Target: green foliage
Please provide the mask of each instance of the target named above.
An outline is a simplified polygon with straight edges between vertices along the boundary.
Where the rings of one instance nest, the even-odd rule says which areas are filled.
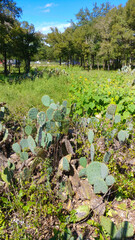
[[[116,113],[116,116],[114,120],[117,125],[121,117],[121,121],[125,121],[128,117],[133,116],[135,112],[130,110],[130,106],[133,106],[134,101],[135,97],[134,90],[127,84],[130,80],[123,75],[117,74],[119,73],[110,72],[110,81],[108,81],[107,73],[100,71],[99,73],[91,71],[91,76],[85,72],[85,74],[81,72],[80,73],[81,76],[79,78],[79,74],[73,79],[72,84],[70,88],[70,94],[71,104],[75,104],[75,108],[73,112],[74,118],[77,114],[82,117],[86,116],[88,117],[98,115],[99,112],[103,117],[105,113],[108,115],[108,119],[112,119]]]

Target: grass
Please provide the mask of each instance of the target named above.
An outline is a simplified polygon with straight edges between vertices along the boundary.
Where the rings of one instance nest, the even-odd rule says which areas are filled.
[[[48,77],[47,73],[44,73],[44,74],[43,78],[37,78],[33,81],[29,79],[23,80],[20,84],[18,83],[9,84],[7,80],[3,83],[0,84],[0,102],[6,102],[9,109],[13,114],[21,116],[25,115],[32,106],[37,107],[40,111],[43,107],[41,100],[41,99],[43,95],[48,95],[56,101],[62,102],[62,100],[67,99],[68,95],[69,87],[69,77],[67,76],[53,76],[49,78]]]
[[[56,103],[57,101],[61,102],[66,99],[68,101],[70,100],[69,93],[70,87],[74,84],[78,85],[81,81],[83,82],[87,79],[87,87],[88,89],[92,82],[92,86],[94,81],[100,81],[103,85],[107,79],[118,79],[119,74],[115,71],[105,71],[101,70],[85,71],[79,67],[71,67],[69,68],[65,66],[57,66],[58,69],[65,69],[67,74],[60,73],[59,75],[55,74],[55,73],[50,76],[46,70],[42,78],[35,78],[35,80],[25,79],[20,83],[15,83],[9,84],[8,80],[11,77],[15,77],[16,73],[10,76],[6,77],[2,74],[0,76],[0,102],[6,102],[7,106],[13,115],[22,117],[27,114],[28,110],[32,107],[36,107],[40,110],[43,110],[43,106],[41,101],[42,95],[49,95]],[[122,75],[124,80],[130,82],[134,79],[134,76],[129,75],[125,74],[127,75]],[[47,69],[52,69],[55,67],[50,65]],[[42,70],[45,66],[37,66]]]

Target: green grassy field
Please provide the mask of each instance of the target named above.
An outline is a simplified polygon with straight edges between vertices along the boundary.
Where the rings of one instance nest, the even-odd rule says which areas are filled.
[[[48,95],[56,101],[60,101],[61,102],[66,99],[69,102],[81,102],[82,105],[86,99],[81,98],[90,94],[91,89],[95,92],[96,96],[99,92],[101,99],[107,92],[106,98],[111,98],[110,103],[114,101],[117,103],[115,98],[116,92],[119,89],[120,94],[129,93],[131,84],[135,76],[128,74],[124,74],[113,71],[104,71],[100,70],[86,71],[78,67],[72,67],[68,68],[63,66],[64,67],[55,67],[55,71],[53,66],[49,66],[51,67],[47,67],[42,77],[37,78],[37,77],[33,80],[26,78],[22,80],[18,83],[13,81],[15,75],[4,77],[1,73],[0,78],[0,102],[6,102],[7,106],[13,114],[21,117],[26,114],[31,107],[37,107],[40,111],[43,107],[41,101],[41,97],[44,95]],[[9,83],[10,78],[12,78],[12,83]],[[44,66],[41,66],[40,69],[44,69]],[[86,100],[89,101],[89,99]]]

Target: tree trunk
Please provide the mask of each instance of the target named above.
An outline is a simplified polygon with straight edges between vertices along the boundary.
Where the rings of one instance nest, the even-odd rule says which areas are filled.
[[[95,62],[95,58],[93,54],[92,56],[92,68],[94,68]]]
[[[4,55],[4,74],[7,75],[8,74],[7,67],[7,53],[5,48]]]
[[[72,66],[74,66],[74,56],[73,54],[72,62]]]
[[[109,59],[107,64],[108,66],[108,72],[110,70],[110,66]]]
[[[98,71],[99,69],[99,60],[97,63]]]
[[[82,66],[83,60],[81,56],[81,68]]]
[[[9,61],[9,72],[10,74],[10,70],[11,64],[9,59]]]
[[[60,58],[60,63],[59,61],[61,67],[61,56]]]
[[[25,69],[26,73],[29,73],[30,69],[30,59],[28,57],[25,61]]]

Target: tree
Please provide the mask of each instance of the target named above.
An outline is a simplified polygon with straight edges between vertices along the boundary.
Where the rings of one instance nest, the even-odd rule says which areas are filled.
[[[20,16],[21,12],[21,9],[17,7],[15,2],[12,0],[1,0],[0,3],[0,51],[4,58],[4,72],[6,76],[7,74],[7,54],[10,49],[11,39],[11,30],[14,24],[16,18]]]
[[[52,32],[47,35],[46,38],[45,42],[51,46],[49,47],[52,47],[54,55],[55,58],[59,58],[60,64],[61,66],[62,57],[64,57],[65,51],[65,47],[64,38],[61,32],[59,32],[57,28],[51,28],[51,30]]]
[[[24,60],[25,62],[25,71],[28,73],[30,70],[30,63],[31,59],[37,52],[40,45],[41,39],[41,34],[39,33],[35,33],[35,30],[33,24],[29,25],[28,22],[23,22],[21,23],[16,23],[16,29],[14,29],[14,32],[12,37],[13,43],[15,49],[14,54],[19,61]]]

